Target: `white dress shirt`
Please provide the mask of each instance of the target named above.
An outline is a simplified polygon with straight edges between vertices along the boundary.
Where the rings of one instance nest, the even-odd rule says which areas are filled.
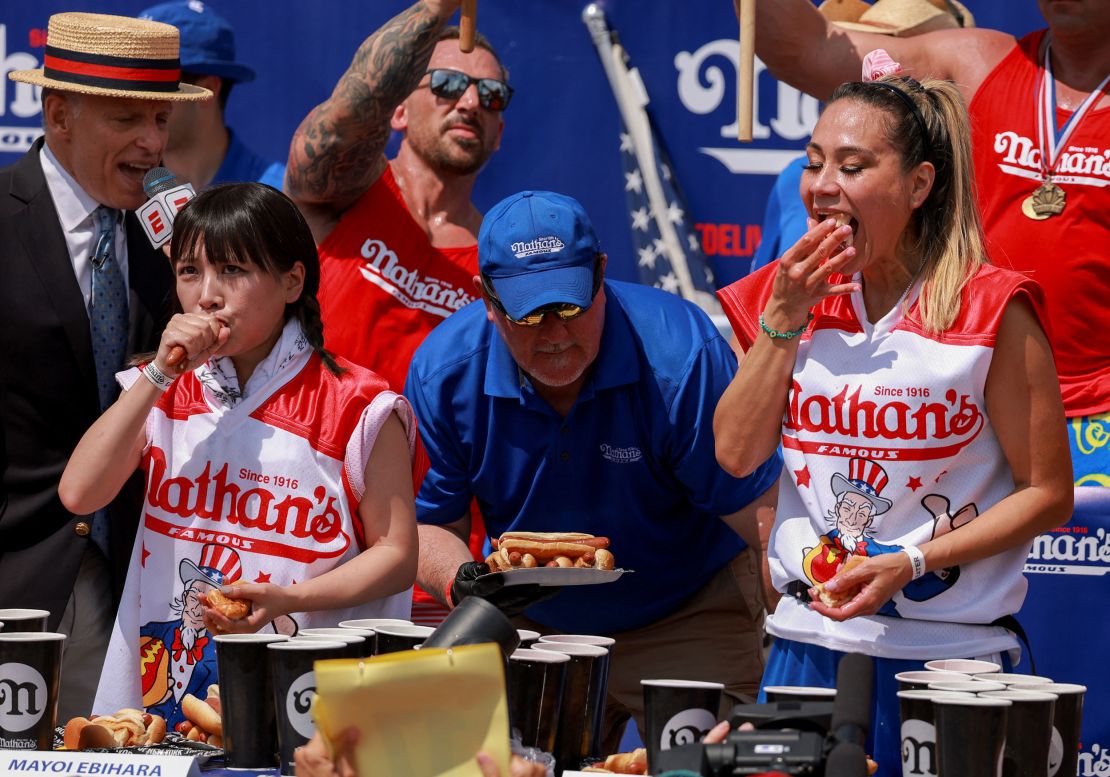
[[[45,142],[40,153],[40,160],[46,182],[54,203],[65,238],[67,248],[76,277],[88,311],[91,299],[92,283],[92,266],[90,258],[99,231],[93,213],[100,204],[83,190],[74,178],[60,163]],[[115,232],[115,257],[125,280],[128,281],[128,263],[125,231],[118,222]]]

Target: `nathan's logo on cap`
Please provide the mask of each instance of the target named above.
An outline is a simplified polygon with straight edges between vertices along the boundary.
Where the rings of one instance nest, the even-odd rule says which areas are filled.
[[[532,255],[550,253],[561,251],[565,246],[562,240],[554,236],[547,236],[535,238],[527,242],[516,242],[511,245],[511,250],[517,258],[525,258]]]

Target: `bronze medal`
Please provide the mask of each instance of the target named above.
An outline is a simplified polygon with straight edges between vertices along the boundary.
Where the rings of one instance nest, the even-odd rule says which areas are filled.
[[[1063,212],[1066,204],[1066,196],[1064,191],[1049,179],[1040,185],[1033,193],[1022,202],[1022,211],[1025,216],[1033,220],[1044,220],[1052,216],[1058,215]]]

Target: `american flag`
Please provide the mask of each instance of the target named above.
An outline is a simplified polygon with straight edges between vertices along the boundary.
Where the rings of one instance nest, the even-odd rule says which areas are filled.
[[[684,197],[673,172],[673,168],[661,138],[652,123],[652,156],[666,205],[665,213],[656,213],[652,207],[631,134],[626,129],[620,133],[620,149],[624,174],[624,185],[633,245],[641,282],[677,294],[681,294],[678,276],[671,256],[663,239],[658,219],[664,219],[672,225],[676,234],[678,247],[683,252],[693,285],[696,290],[712,295],[716,285],[713,272],[703,252]]]

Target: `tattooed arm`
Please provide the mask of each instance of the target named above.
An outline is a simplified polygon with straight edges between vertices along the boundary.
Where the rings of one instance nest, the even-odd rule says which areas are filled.
[[[348,209],[384,171],[387,161],[383,153],[390,134],[390,119],[397,106],[415,89],[426,70],[439,32],[460,4],[460,0],[421,0],[386,23],[360,45],[347,71],[342,75],[331,96],[308,114],[292,137],[284,190],[299,206],[319,243]]]

